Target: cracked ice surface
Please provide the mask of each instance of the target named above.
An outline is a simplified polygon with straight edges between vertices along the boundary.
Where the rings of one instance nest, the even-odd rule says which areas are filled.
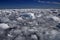
[[[60,40],[60,9],[1,9],[0,12],[0,40]]]

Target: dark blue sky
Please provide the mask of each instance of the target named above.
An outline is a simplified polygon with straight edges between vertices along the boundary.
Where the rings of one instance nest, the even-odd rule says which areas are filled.
[[[60,0],[41,0],[39,1],[44,1],[44,3],[38,2],[38,0],[0,0],[0,8],[60,8],[60,4],[50,3],[46,3],[47,1],[51,2],[55,2],[60,3]]]

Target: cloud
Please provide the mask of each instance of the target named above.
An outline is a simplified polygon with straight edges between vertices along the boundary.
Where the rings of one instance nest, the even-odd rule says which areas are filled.
[[[38,0],[38,2],[45,3],[57,4],[60,4],[60,2],[56,2],[46,1],[42,1]]]

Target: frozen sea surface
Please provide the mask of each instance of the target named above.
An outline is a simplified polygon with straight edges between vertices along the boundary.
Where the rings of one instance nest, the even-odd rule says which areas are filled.
[[[60,9],[0,9],[0,40],[60,40]]]

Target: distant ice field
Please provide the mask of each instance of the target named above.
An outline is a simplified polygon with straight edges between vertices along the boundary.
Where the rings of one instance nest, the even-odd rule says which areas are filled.
[[[60,9],[34,9],[30,8],[32,9],[0,9],[0,40],[60,40]]]

